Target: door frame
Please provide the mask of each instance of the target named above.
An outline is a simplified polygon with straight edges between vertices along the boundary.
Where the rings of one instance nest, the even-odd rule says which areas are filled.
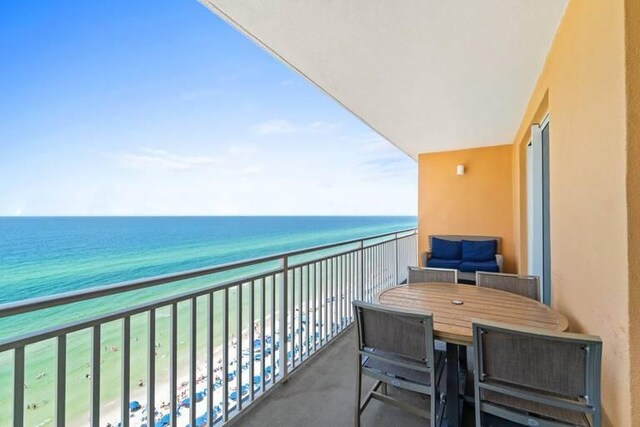
[[[550,179],[549,172],[550,160],[549,145],[550,117],[548,112],[539,124],[532,124],[531,129],[531,135],[527,145],[526,155],[527,177],[527,234],[528,274],[539,276],[542,301],[549,306],[551,301],[550,210]],[[547,133],[547,140],[542,139],[545,128]]]

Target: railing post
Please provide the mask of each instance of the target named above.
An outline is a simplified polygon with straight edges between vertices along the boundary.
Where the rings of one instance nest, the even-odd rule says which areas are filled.
[[[398,233],[396,233],[395,236],[394,244],[395,252],[395,286],[399,285],[399,271],[398,242]]]
[[[360,243],[360,267],[359,288],[359,296],[360,300],[364,300],[364,241],[360,239],[359,245]]]
[[[288,300],[288,257],[284,256],[282,259],[283,271],[283,287],[281,291],[280,320],[280,370],[281,380],[283,383],[287,381],[288,377],[288,368],[287,353],[288,343],[287,339],[288,335]]]

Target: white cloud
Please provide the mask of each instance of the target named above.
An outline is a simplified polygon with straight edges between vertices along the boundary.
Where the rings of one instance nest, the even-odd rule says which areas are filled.
[[[399,149],[392,144],[381,136],[377,134],[373,134],[365,136],[361,139],[360,144],[360,149],[359,149],[362,153],[375,155],[378,154],[396,154],[401,153]]]
[[[241,170],[241,173],[244,174],[251,175],[255,175],[261,173],[262,169],[258,166],[251,166],[247,167],[243,167]]]
[[[255,154],[257,150],[254,144],[235,144],[228,147],[227,152],[231,155],[238,156],[242,156],[251,155]]]
[[[209,156],[187,156],[171,153],[163,150],[151,149],[141,149],[139,153],[123,152],[110,155],[110,157],[114,158],[123,166],[131,169],[142,170],[160,169],[178,171],[185,171],[200,167],[210,166],[220,163],[220,159]]]
[[[282,119],[273,119],[261,123],[255,126],[255,134],[259,136],[264,136],[272,134],[282,134],[293,133],[298,131],[297,127],[290,122],[286,120]]]
[[[211,97],[219,93],[219,90],[213,89],[199,89],[197,90],[193,90],[181,92],[179,96],[181,101],[189,101],[197,99],[206,98]]]
[[[254,133],[258,136],[265,136],[273,134],[290,134],[304,132],[324,133],[332,131],[338,127],[336,124],[325,121],[315,121],[305,124],[295,124],[285,119],[271,119],[258,124],[254,128]]]
[[[218,139],[207,133],[199,144],[158,140],[156,147],[116,149],[109,151],[76,151],[65,158],[74,158],[73,162],[55,173],[46,173],[52,178],[6,195],[7,203],[0,207],[0,214],[12,215],[21,207],[23,215],[250,215],[338,215],[413,214],[416,210],[417,172],[415,163],[378,135],[366,130],[349,131],[346,126],[328,135],[320,132],[287,135],[267,140],[257,137],[239,142],[228,142],[231,136],[223,135]],[[306,127],[323,127],[308,119]],[[249,156],[255,150],[258,154]]]
[[[310,124],[307,127],[308,131],[309,130],[324,132],[328,132],[333,130],[339,127],[335,124],[330,122],[322,121],[315,121]]]

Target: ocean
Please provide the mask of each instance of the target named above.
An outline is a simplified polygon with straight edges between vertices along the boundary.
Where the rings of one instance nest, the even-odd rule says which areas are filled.
[[[318,217],[304,216],[300,217],[56,217],[0,218],[0,304],[210,266],[416,227],[416,217]],[[215,279],[207,277],[147,289],[12,317],[0,320],[0,340],[110,311],[211,283]],[[27,348],[27,401],[40,402],[38,410],[25,413],[33,425],[47,425],[53,414],[53,397],[54,373],[55,345],[50,341]],[[69,390],[67,413],[74,426],[87,410],[86,378],[89,337],[88,332],[80,332],[68,336],[68,380],[71,385],[77,383],[79,388]],[[12,354],[0,354],[0,426],[8,419],[3,415],[11,412],[11,402]],[[118,381],[118,355],[107,353],[103,360],[103,370],[116,373],[111,377],[103,375],[104,399],[115,403]],[[119,343],[119,325],[104,325],[101,344],[106,348]],[[140,345],[143,346],[145,323],[132,318],[132,333],[140,333]],[[132,367],[133,375],[144,377],[144,364]],[[158,341],[167,339],[163,333],[158,333]],[[214,278],[220,280],[234,272]]]
[[[62,217],[0,218],[0,304],[72,291],[248,259],[293,250],[415,227],[417,222],[415,217],[376,217],[335,216],[257,217]],[[14,325],[0,320],[2,335],[25,332],[32,329],[23,322]],[[93,312],[93,308],[87,303],[88,312]],[[47,318],[47,326],[51,326],[51,317]],[[27,322],[38,327],[40,322]],[[61,316],[60,321],[70,320]]]

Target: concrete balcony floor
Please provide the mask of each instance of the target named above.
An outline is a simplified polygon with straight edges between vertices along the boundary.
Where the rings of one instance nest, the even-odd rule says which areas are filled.
[[[277,386],[274,390],[236,419],[230,425],[248,427],[281,426],[302,426],[306,427],[325,426],[353,426],[355,414],[355,397],[357,352],[355,327],[351,327],[320,353],[311,358],[306,364],[292,374],[287,383]],[[428,425],[428,421],[388,404],[372,400],[362,416],[362,426],[395,426],[411,427]],[[402,398],[414,404],[428,405],[426,398],[416,394],[403,392]],[[464,427],[474,425],[472,408],[465,408]],[[485,420],[489,426],[500,427],[508,425],[499,420]],[[363,391],[369,390],[374,380],[365,377],[363,384]],[[390,389],[388,393],[397,395],[399,391]]]

